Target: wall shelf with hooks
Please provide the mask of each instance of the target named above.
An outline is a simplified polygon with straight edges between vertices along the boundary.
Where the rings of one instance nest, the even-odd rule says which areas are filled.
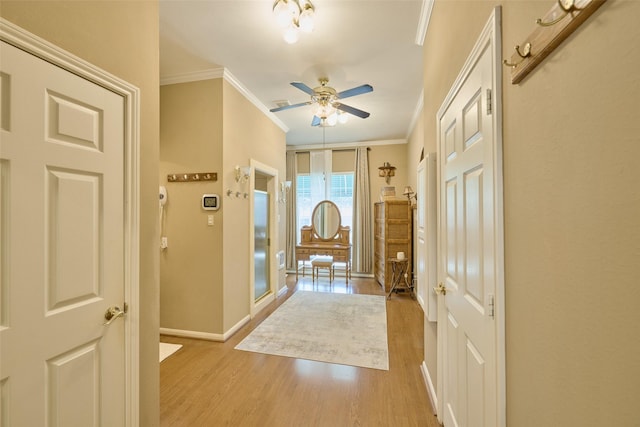
[[[189,173],[167,174],[167,182],[188,182],[211,181],[217,181],[217,173],[213,172],[204,172],[202,173]]]
[[[509,60],[504,59],[504,65],[511,68],[511,84],[517,84],[521,81],[556,48],[597,10],[607,0],[557,0],[551,8],[543,17],[536,20],[535,27],[528,37],[519,45],[515,45],[515,51]]]

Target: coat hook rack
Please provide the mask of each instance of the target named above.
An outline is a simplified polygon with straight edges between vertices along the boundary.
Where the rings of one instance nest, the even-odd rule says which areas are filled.
[[[185,173],[171,174],[167,175],[167,182],[188,182],[211,181],[217,181],[217,173],[213,172],[204,172],[202,173]]]
[[[551,26],[556,24],[566,17],[567,15],[577,11],[583,10],[583,8],[578,8],[575,4],[575,0],[557,0],[558,6],[565,12],[561,13],[559,17],[553,20],[545,23],[541,17],[536,20],[536,24],[543,26]]]
[[[515,63],[511,63],[506,60],[506,59],[503,61],[504,65],[514,68],[516,67],[527,58],[531,56],[531,43],[526,43],[524,46],[522,53],[518,44],[514,48],[517,54],[520,56],[521,60]]]
[[[509,59],[503,61],[503,65],[511,67],[511,84],[518,84],[538,65],[598,9],[607,0],[557,0],[550,9],[543,17],[536,20],[536,24],[529,36],[525,39],[523,44],[516,46],[515,51]]]

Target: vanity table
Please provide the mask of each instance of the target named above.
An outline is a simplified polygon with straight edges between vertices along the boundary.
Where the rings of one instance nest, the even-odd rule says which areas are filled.
[[[301,229],[301,241],[296,247],[295,253],[296,271],[296,282],[298,279],[299,261],[310,261],[314,256],[332,256],[334,263],[345,263],[345,279],[347,283],[351,276],[351,245],[349,242],[350,228],[341,225],[341,214],[336,204],[328,200],[324,200],[316,205],[312,214],[312,225],[304,226]]]

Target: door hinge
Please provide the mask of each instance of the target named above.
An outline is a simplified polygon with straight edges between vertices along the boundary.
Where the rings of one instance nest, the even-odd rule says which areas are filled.
[[[494,318],[495,318],[495,298],[493,294],[489,294],[488,297],[488,313],[489,317]]]
[[[487,89],[486,92],[486,105],[487,115],[491,115],[492,113],[492,91],[491,89]]]

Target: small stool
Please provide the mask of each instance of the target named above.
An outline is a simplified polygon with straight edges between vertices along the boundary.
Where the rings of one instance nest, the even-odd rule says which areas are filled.
[[[317,256],[311,261],[312,267],[312,281],[315,282],[315,278],[317,275],[319,279],[319,269],[324,268],[328,269],[329,273],[329,279],[331,283],[334,277],[334,273],[333,256]]]

